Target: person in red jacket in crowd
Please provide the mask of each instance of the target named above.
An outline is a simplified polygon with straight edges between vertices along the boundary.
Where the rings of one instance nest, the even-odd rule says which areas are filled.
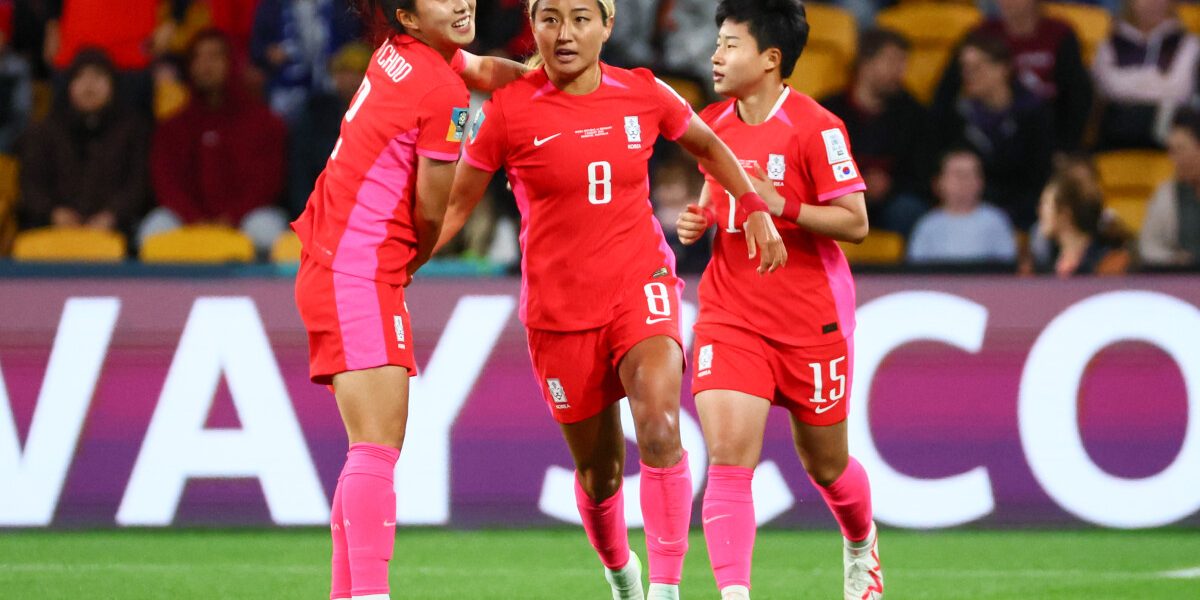
[[[139,226],[138,238],[141,243],[149,236],[185,225],[207,223],[222,224],[237,228],[251,238],[260,254],[268,251],[275,240],[287,227],[286,213],[277,205],[284,187],[286,130],[283,124],[266,106],[243,91],[232,75],[231,45],[226,35],[216,29],[198,33],[190,48],[187,64],[192,96],[187,106],[177,115],[161,123],[154,137],[151,150],[151,181],[158,205]]]

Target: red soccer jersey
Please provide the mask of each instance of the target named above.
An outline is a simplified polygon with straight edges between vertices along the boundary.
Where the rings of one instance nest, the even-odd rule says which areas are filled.
[[[464,58],[460,51],[449,65],[433,48],[407,35],[398,35],[384,42],[375,52],[363,82],[346,113],[341,126],[341,134],[302,215],[292,224],[307,254],[333,271],[398,285],[406,281],[406,266],[415,254],[416,238],[413,219],[418,155],[444,161],[457,161],[468,114],[468,91],[457,73],[463,70]]]
[[[744,232],[731,216],[729,195],[711,176],[705,174],[718,223],[712,261],[704,273],[699,290],[701,305],[700,321],[723,323],[751,329],[770,339],[794,346],[811,346],[837,342],[850,334],[854,327],[855,289],[845,257],[835,241],[779,219],[774,220],[788,250],[788,263],[783,269],[762,277],[755,272],[759,259],[748,259]],[[842,121],[808,97],[787,87],[765,122],[751,127],[740,119],[733,99],[711,105],[701,112],[702,117],[751,173],[757,163],[784,197],[814,206],[866,188],[850,151],[848,137]]]
[[[675,264],[649,202],[648,161],[659,133],[674,141],[686,131],[693,114],[688,104],[646,69],[625,70],[602,64],[602,82],[598,89],[586,95],[573,95],[557,90],[540,69],[496,92],[477,117],[462,160],[477,168],[492,172],[504,165],[522,216],[520,231],[523,274],[521,318],[529,328],[572,332],[602,326],[611,320],[614,308],[633,282],[639,285],[662,269],[673,276]]]

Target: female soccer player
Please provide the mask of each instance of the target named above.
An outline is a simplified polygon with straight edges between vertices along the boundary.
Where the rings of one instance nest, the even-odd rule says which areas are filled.
[[[364,3],[367,16],[382,11],[394,33],[378,47],[360,88],[345,115],[339,139],[305,209],[293,226],[304,248],[296,285],[297,305],[309,335],[311,379],[332,388],[351,443],[332,503],[332,599],[386,599],[389,593],[388,563],[393,551],[396,507],[392,476],[405,433],[408,402],[408,377],[415,373],[409,316],[405,307],[403,286],[429,255],[437,238],[467,118],[468,92],[458,73],[481,88],[496,87],[520,75],[525,68],[514,62],[470,57],[459,50],[474,38],[474,0],[370,0]]]
[[[736,251],[745,234],[728,216],[731,208],[721,183],[709,174],[700,206],[692,206],[678,219],[678,234],[684,244],[695,242],[712,224],[718,224],[713,257],[700,283],[700,314],[696,326],[693,387],[711,462],[703,507],[703,524],[715,578],[724,600],[748,600],[755,527],[751,480],[760,456],[768,410],[773,403],[789,410],[798,456],[838,521],[844,536],[844,595],[847,600],[878,599],[884,594],[866,472],[848,453],[846,420],[853,370],[854,287],[847,264],[835,240],[859,243],[868,231],[863,182],[853,158],[843,123],[808,97],[783,84],[805,46],[809,29],[800,0],[722,0],[717,6],[718,42],[712,61],[715,90],[730,99],[707,107],[700,115],[743,162],[755,166],[756,186],[770,206],[789,252],[789,265],[771,278],[749,277],[745,258]]]
[[[641,498],[649,556],[650,598],[677,598],[692,505],[690,475],[677,427],[683,362],[678,321],[681,282],[674,273],[674,259],[652,214],[646,166],[659,133],[680,143],[741,200],[737,224],[747,229],[748,256],[757,258],[757,270],[762,274],[782,266],[786,258],[765,206],[731,153],[678,96],[646,70],[622,70],[599,62],[599,53],[613,26],[613,0],[535,0],[529,8],[534,35],[544,66],[495,93],[477,116],[456,175],[441,240],[448,240],[460,229],[497,169],[505,167],[522,215],[523,281],[521,316],[526,325],[532,364],[551,414],[558,421],[577,467],[576,496],[584,527],[604,566],[615,599],[643,598],[640,562],[630,553],[621,490],[625,443],[616,402],[627,394],[634,417],[641,460]]]

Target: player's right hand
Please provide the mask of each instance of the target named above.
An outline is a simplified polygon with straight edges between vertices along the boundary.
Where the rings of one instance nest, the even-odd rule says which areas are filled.
[[[760,264],[757,270],[759,274],[770,273],[784,266],[787,261],[787,252],[782,239],[768,213],[763,211],[757,211],[750,214],[746,220],[744,226],[749,258],[752,259],[761,254]]]
[[[711,224],[705,209],[695,204],[689,204],[684,212],[680,213],[676,223],[678,238],[683,245],[691,245],[700,239]]]

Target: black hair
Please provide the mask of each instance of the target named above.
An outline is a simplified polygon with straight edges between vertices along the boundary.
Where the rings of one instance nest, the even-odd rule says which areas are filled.
[[[755,39],[760,52],[774,47],[782,54],[780,70],[783,79],[790,77],[807,43],[810,27],[806,17],[806,11],[801,0],[721,0],[717,7],[715,21],[719,28],[727,19],[747,26],[751,34]]]
[[[396,16],[397,10],[403,10],[407,12],[416,12],[416,0],[359,0],[356,8],[369,27],[377,25],[376,21],[381,15],[387,26],[391,28],[398,33],[404,33],[404,29]]]
[[[967,155],[974,158],[982,165],[982,159],[978,152],[970,146],[963,144],[955,144],[950,147],[940,154],[938,158],[938,167],[937,176],[940,176],[945,170],[947,164],[951,158],[963,155]]]
[[[975,48],[987,56],[992,62],[1001,63],[1011,69],[1013,57],[1011,48],[1004,40],[994,35],[978,32],[968,36],[962,44],[962,48]]]
[[[859,38],[858,45],[858,64],[862,63],[872,59],[889,47],[895,47],[906,52],[912,47],[909,41],[896,31],[885,28],[872,28],[863,32]]]

